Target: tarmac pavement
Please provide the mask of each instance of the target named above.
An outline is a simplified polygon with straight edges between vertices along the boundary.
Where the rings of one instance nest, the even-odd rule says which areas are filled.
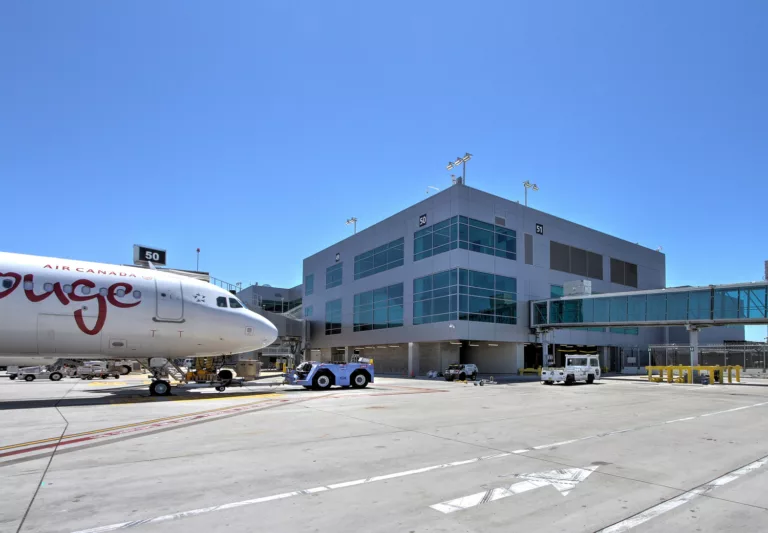
[[[572,532],[768,530],[768,416],[768,387],[763,380],[730,385],[657,384],[633,380],[603,380],[593,385],[547,386],[525,380],[487,386],[439,381],[379,378],[365,390],[335,389],[324,391],[257,385],[217,393],[209,388],[177,389],[172,397],[149,398],[143,378],[130,376],[114,381],[13,382],[0,379],[0,532],[167,531],[258,531],[479,532],[502,531]]]

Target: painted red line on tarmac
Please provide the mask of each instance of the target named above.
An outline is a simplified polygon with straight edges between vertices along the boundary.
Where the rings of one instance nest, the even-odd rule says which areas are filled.
[[[268,400],[257,405],[234,407],[230,409],[208,413],[198,414],[193,414],[187,417],[116,430],[72,439],[67,439],[65,436],[61,441],[14,450],[8,452],[0,453],[0,458],[53,448],[106,438],[155,429],[159,429],[173,425],[184,424],[208,418],[218,417],[240,412],[262,408],[272,400]]]

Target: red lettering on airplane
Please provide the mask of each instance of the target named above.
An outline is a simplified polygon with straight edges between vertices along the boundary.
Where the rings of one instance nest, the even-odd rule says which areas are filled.
[[[4,290],[0,290],[0,299],[4,298],[13,292],[17,288],[21,281],[21,276],[16,273],[8,272],[10,273],[0,273],[0,277],[11,277],[15,280],[10,288]]]
[[[71,302],[83,302],[95,300],[98,306],[96,322],[93,328],[89,328],[86,324],[82,309],[75,310],[74,319],[79,329],[86,334],[93,335],[100,333],[106,322],[108,304],[123,309],[135,307],[141,303],[140,299],[132,303],[119,302],[116,292],[121,289],[125,291],[125,295],[133,293],[133,286],[125,282],[117,282],[108,287],[106,297],[99,291],[85,295],[79,295],[75,293],[78,287],[87,287],[92,290],[96,288],[96,283],[87,279],[78,279],[72,283],[70,292],[66,294],[59,282],[53,283],[53,290],[44,292],[36,295],[33,288],[24,288],[24,294],[31,303],[38,303],[48,298],[53,293],[65,307]],[[10,288],[0,290],[0,299],[10,295],[21,285],[22,277],[19,273],[9,272],[0,274],[0,278],[12,278],[13,282]],[[34,274],[25,274],[23,278],[24,285],[34,285]]]
[[[112,271],[108,272],[100,269],[96,271],[90,268],[86,270],[85,267],[76,267],[75,270],[81,273],[95,273],[103,275],[107,275],[123,277],[131,277],[135,278],[139,276],[133,273],[123,272],[118,272]],[[71,271],[69,266],[63,266],[46,264],[43,268],[46,269],[51,269]],[[152,279],[154,278],[143,276],[145,280],[146,279]]]
[[[96,323],[92,329],[87,327],[84,320],[82,309],[75,310],[74,316],[76,323],[80,330],[89,335],[96,335],[101,331],[105,323],[107,314],[107,308],[104,296],[97,292],[93,294],[85,296],[76,294],[77,287],[81,285],[92,289],[96,287],[94,283],[85,279],[75,281],[72,285],[72,292],[70,295],[70,299],[75,302],[84,302],[96,299],[98,304],[98,311]],[[111,291],[114,285],[107,290]],[[133,305],[138,305],[138,301]]]

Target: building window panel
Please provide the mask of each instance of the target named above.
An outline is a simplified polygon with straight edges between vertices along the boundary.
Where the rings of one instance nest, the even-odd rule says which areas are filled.
[[[711,291],[707,290],[708,291],[695,291],[690,293],[689,298],[689,306],[688,319],[710,319],[711,306],[712,300],[711,295]]]
[[[464,217],[455,216],[418,231],[414,233],[414,261],[416,261],[458,248],[514,260],[516,259],[516,232],[503,227]]]
[[[667,320],[688,320],[688,292],[678,292],[676,293],[671,293],[667,294]]]
[[[566,245],[558,243],[554,241],[550,241],[550,269],[570,273],[570,247]]]
[[[765,287],[762,288],[743,289],[740,291],[746,295],[743,298],[746,307],[744,310],[744,318],[766,318],[766,301],[767,291]]]
[[[581,276],[597,279],[603,279],[602,262],[602,255],[592,252],[552,241],[550,241],[550,269],[575,274]]]
[[[402,305],[403,283],[392,285],[354,295],[354,331],[369,331],[375,329],[382,329],[402,326]]]
[[[587,276],[594,279],[603,279],[603,256],[599,254],[592,252],[588,251],[587,254],[588,264],[587,266],[588,272]]]
[[[516,324],[516,279],[463,269],[452,269],[414,280],[414,325],[459,319],[464,320],[506,324]]]
[[[342,284],[343,262],[341,262],[326,268],[326,289],[332,288],[338,286]]]
[[[661,321],[666,320],[666,294],[649,294],[647,297],[647,309],[646,316],[648,321]]]
[[[376,248],[355,256],[354,263],[354,276],[356,280],[398,267],[403,265],[404,249],[404,238],[400,238]],[[421,251],[417,245],[417,241],[415,241],[415,250]],[[428,248],[432,248],[430,243]]]
[[[646,295],[639,295],[637,296],[630,296],[628,299],[628,321],[646,321]]]
[[[305,277],[305,295],[307,296],[313,294],[314,290],[314,274],[310,274],[306,276]]]
[[[593,322],[609,322],[609,302],[608,298],[594,298]]]
[[[611,282],[623,285],[638,288],[638,278],[637,265],[617,259],[611,257],[610,262],[610,270],[611,268],[610,278]]]
[[[587,251],[574,247],[570,247],[571,273],[581,276],[587,276],[588,272],[587,267]]]
[[[628,304],[626,295],[625,296],[617,297],[610,298],[610,322],[627,322],[627,310]]]
[[[326,302],[325,323],[325,334],[328,335],[340,334],[342,326],[342,299],[338,299]]]

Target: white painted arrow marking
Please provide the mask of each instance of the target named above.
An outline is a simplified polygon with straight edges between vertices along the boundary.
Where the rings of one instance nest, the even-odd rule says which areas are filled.
[[[526,480],[507,487],[496,488],[429,506],[432,508],[446,514],[466,509],[539,488],[551,485],[565,496],[579,483],[583,481],[600,466],[592,465],[584,468],[573,468],[554,470],[546,472],[519,475],[514,477]]]

